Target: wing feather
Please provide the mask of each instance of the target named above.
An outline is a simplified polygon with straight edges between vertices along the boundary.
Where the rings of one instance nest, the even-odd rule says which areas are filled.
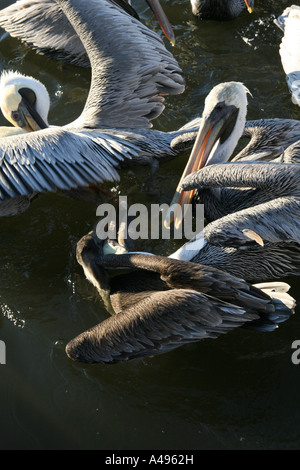
[[[126,159],[130,159],[137,153],[137,148],[131,143],[116,137],[116,142],[110,135],[109,140],[106,135],[96,131],[85,131],[77,132],[61,128],[55,127],[36,132],[1,138],[0,143],[0,199],[30,194],[34,192],[52,191],[56,189],[67,190],[79,186],[86,186],[92,183],[107,181],[115,181],[119,179],[117,169],[120,163]]]
[[[55,0],[22,0],[0,11],[0,25],[13,36],[17,37],[38,51],[59,59],[85,66],[91,64],[93,72],[90,91],[86,105],[80,118],[80,127],[98,128],[106,126],[128,128],[146,128],[151,127],[150,121],[160,115],[164,109],[164,95],[182,93],[185,87],[181,69],[171,52],[168,51],[160,37],[114,2],[109,0],[91,0],[87,2],[74,0],[70,4],[63,3],[60,9]]]
[[[125,312],[114,315],[89,330],[84,332],[69,342],[66,348],[67,355],[76,361],[91,362],[113,363],[130,360],[150,355],[165,353],[185,344],[208,338],[214,338],[231,330],[259,318],[255,313],[250,314],[240,307],[224,302],[192,290],[179,289],[174,291],[157,292],[153,293],[133,307]]]

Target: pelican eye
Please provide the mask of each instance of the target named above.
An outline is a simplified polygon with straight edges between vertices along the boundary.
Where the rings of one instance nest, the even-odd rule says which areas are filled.
[[[12,119],[17,122],[20,120],[20,113],[17,111],[13,111],[11,114]]]
[[[215,106],[215,110],[218,112],[222,111],[223,110],[225,106],[225,102],[223,101],[221,102],[220,102]]]
[[[33,108],[36,102],[36,96],[35,92],[31,89],[27,88],[20,88],[18,91],[21,96],[22,96]]]

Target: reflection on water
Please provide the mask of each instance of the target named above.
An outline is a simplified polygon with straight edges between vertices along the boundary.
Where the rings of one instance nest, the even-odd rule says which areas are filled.
[[[19,311],[15,312],[11,309],[11,307],[4,303],[2,303],[2,300],[0,296],[0,310],[2,315],[14,324],[14,326],[18,327],[19,328],[24,328],[25,326],[25,319],[21,318],[20,317],[20,313]]]
[[[17,218],[1,220],[0,323],[0,339],[6,342],[8,364],[0,367],[0,400],[3,426],[0,431],[0,448],[5,449],[260,449],[272,448],[297,449],[300,443],[299,404],[300,368],[291,363],[292,342],[300,337],[299,307],[291,319],[272,334],[239,330],[220,338],[184,347],[165,355],[113,366],[84,366],[69,362],[64,353],[64,346],[69,339],[106,318],[107,314],[91,285],[86,281],[75,259],[75,242],[96,223],[94,207],[71,200],[60,194],[47,194],[38,198],[26,213]],[[187,86],[183,96],[167,98],[165,113],[153,123],[156,129],[174,130],[202,112],[205,95],[220,81],[235,80],[244,82],[254,96],[249,101],[249,118],[276,117],[299,119],[299,109],[292,104],[285,81],[278,52],[281,34],[273,24],[273,18],[289,5],[288,1],[257,1],[256,12],[227,23],[201,22],[192,17],[187,0],[170,0],[163,3],[174,28],[177,40],[173,51],[184,70]],[[63,124],[74,119],[82,109],[88,89],[90,76],[89,71],[59,64],[36,54],[12,38],[4,38],[0,44],[0,69],[14,68],[38,78],[49,88],[52,104],[49,121],[53,124]],[[121,171],[121,182],[115,189],[136,198],[137,202],[169,202],[186,162],[187,154],[173,161],[162,164],[150,194],[144,194],[144,184],[149,172],[148,167]],[[166,240],[160,246],[145,240],[141,248],[163,254],[174,250]],[[135,2],[143,20],[158,31],[157,24],[141,0]],[[287,279],[292,286],[291,293],[300,302],[298,278]],[[3,7],[13,2],[0,0]],[[1,116],[0,125],[6,124]]]

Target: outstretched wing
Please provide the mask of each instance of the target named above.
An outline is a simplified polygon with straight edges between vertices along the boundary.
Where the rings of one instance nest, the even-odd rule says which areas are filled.
[[[90,62],[85,49],[80,39],[72,26],[57,4],[55,0],[19,0],[0,11],[0,26],[5,30],[13,37],[17,38],[38,52],[52,58],[66,62],[70,64],[87,68],[90,67]],[[138,16],[134,9],[124,0],[110,0],[114,3],[118,5],[138,20]]]
[[[0,15],[0,25],[10,32],[38,50],[74,62],[76,56],[81,63],[83,59],[82,44],[89,58],[92,69],[92,77],[91,86],[86,105],[80,118],[80,124],[72,123],[78,127],[98,128],[103,127],[142,128],[151,127],[150,121],[160,115],[164,109],[164,95],[181,94],[185,87],[181,69],[172,54],[166,48],[160,37],[114,2],[109,0],[75,0],[64,2],[49,0],[22,0],[15,4],[16,13],[9,17],[9,8],[2,11],[2,21]]]
[[[82,127],[97,128],[106,126],[123,128],[138,127],[151,127],[150,121],[160,115],[164,108],[164,94],[177,94],[184,91],[184,81],[181,70],[172,54],[167,50],[158,35],[114,4],[107,0],[89,0],[88,5],[80,0],[72,0],[68,2],[57,0],[65,14],[70,18],[73,26],[86,49],[91,63],[92,71],[91,87],[84,110],[79,119]]]
[[[39,131],[2,138],[0,142],[0,200],[38,192],[53,191],[57,189],[67,190],[80,186],[85,186],[96,182],[119,180],[117,168],[122,161],[129,159],[136,154],[135,146],[120,140],[116,137],[112,138],[97,131],[89,131],[75,132],[60,128],[53,127]]]
[[[177,289],[172,291],[154,292],[126,312],[115,314],[89,330],[84,332],[69,342],[66,347],[67,356],[76,361],[90,363],[115,363],[152,355],[162,354],[185,344],[208,338],[214,338],[246,323],[257,319],[259,315],[246,313],[244,309],[199,293],[192,290]]]
[[[62,60],[73,65],[84,67],[90,67],[90,63],[85,49],[80,39],[71,25],[67,18],[62,12],[55,0],[20,0],[0,11],[0,26],[4,29],[13,37],[17,38],[40,53],[58,60]]]

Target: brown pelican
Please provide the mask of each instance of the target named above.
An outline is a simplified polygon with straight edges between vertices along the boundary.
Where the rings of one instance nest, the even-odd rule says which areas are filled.
[[[251,14],[254,6],[254,0],[190,0],[191,5],[193,14],[198,17],[202,19],[217,20],[231,20],[235,18],[241,14],[246,7]]]
[[[216,164],[203,169],[187,178],[182,184],[184,188],[221,187],[220,200],[216,201],[209,197],[205,199],[205,214],[213,215],[215,219],[206,225],[202,233],[198,234],[196,238],[187,242],[170,257],[211,265],[252,282],[276,279],[291,275],[300,276],[300,188],[299,183],[300,165],[296,164],[264,163],[240,163]],[[240,188],[256,188],[243,190]],[[226,210],[228,214],[223,215]]]
[[[199,193],[195,194],[194,190],[190,191],[182,191],[182,181],[192,173],[195,174],[187,179],[190,183],[192,179],[196,177],[196,172],[202,169],[211,174],[210,165],[228,162],[245,130],[247,110],[247,97],[248,89],[240,82],[226,82],[215,86],[206,98],[200,128],[188,162],[179,183],[172,203],[188,204],[195,198],[199,199]],[[297,161],[297,150],[300,139],[300,121],[274,119],[266,121],[255,121],[246,129],[251,136],[249,144],[233,159],[240,162],[248,160],[257,161],[279,161],[286,149],[290,158],[293,149],[293,161]],[[254,198],[247,199],[250,193],[240,192],[242,203],[235,197],[231,205],[230,201],[231,197],[227,197],[227,203],[218,203],[222,198],[219,190],[212,189],[205,192],[201,201],[206,205],[206,217],[208,221],[227,214],[251,206],[255,203],[264,202],[266,198],[273,199],[272,191],[267,191],[269,195],[261,199],[261,192],[253,191]],[[213,203],[208,202],[214,200],[222,212],[217,215],[212,214]],[[175,222],[178,226],[181,222],[181,210],[179,215],[175,214]],[[202,173],[197,174],[200,180]]]
[[[233,163],[228,161],[242,133],[245,124],[247,104],[245,87],[241,83],[230,82],[219,85],[208,95],[198,136],[174,199],[182,204],[188,202],[204,204],[207,225],[203,233],[198,235],[197,239],[188,242],[171,256],[175,258],[210,264],[250,280],[262,280],[290,275],[300,275],[300,187],[299,183],[300,165],[291,163],[280,163],[280,155],[282,148],[279,144],[280,136],[274,137],[269,141],[264,139],[265,135],[259,126],[252,128],[253,138],[247,146],[247,153],[243,150]],[[287,161],[297,161],[300,141],[299,123],[291,120],[292,128],[290,132],[286,131]],[[182,221],[182,212],[175,213],[175,222],[178,226]],[[274,129],[279,121],[270,120],[269,129]],[[260,148],[257,136],[263,137]],[[250,162],[246,159],[249,155],[254,159]],[[286,130],[287,121],[283,121]]]
[[[281,16],[278,17],[274,22],[284,33],[280,47],[280,54],[283,68],[286,75],[287,84],[292,96],[292,102],[300,107],[300,52],[299,54],[300,46],[300,6],[294,5],[285,9]]]
[[[45,55],[77,66],[90,67],[90,61],[82,41],[64,13],[55,0],[18,0],[18,1],[0,11],[0,26],[12,36],[17,38],[40,53]],[[107,15],[110,10],[113,16],[114,10],[109,7],[118,6],[125,13],[139,20],[138,14],[126,0],[109,0],[103,1],[92,0],[96,7],[98,3],[97,11],[94,12],[100,18],[101,14]],[[167,38],[174,46],[175,40],[172,28],[158,0],[147,0],[147,3],[154,12]],[[121,41],[123,35],[126,36],[131,33],[126,22],[123,25],[121,17],[118,26],[122,32]],[[88,8],[88,3],[83,0],[80,2]],[[98,27],[101,33],[101,22]],[[104,13],[105,8],[107,12]]]
[[[283,283],[260,286],[253,286],[240,279],[211,267],[162,257],[143,254],[104,255],[101,241],[92,233],[83,237],[77,244],[77,260],[83,267],[86,277],[98,290],[101,296],[108,296],[114,314],[94,327],[82,333],[67,344],[66,353],[73,360],[88,363],[114,363],[167,352],[182,345],[208,338],[215,338],[236,328],[247,327],[263,331],[273,331],[283,321],[289,318],[295,305],[294,300],[287,294],[288,286]],[[107,268],[133,268],[135,272],[109,278]]]
[[[165,48],[159,37],[134,18],[128,15],[116,5],[109,3],[105,0],[91,0],[86,8],[86,3],[79,0],[56,0],[63,12],[69,19],[89,54],[92,68],[92,77],[90,91],[84,108],[78,119],[67,125],[60,127],[51,126],[35,132],[0,139],[0,201],[10,198],[27,197],[32,194],[59,189],[67,191],[72,188],[103,180],[112,181],[119,178],[116,168],[125,162],[147,164],[166,156],[174,156],[182,149],[182,145],[172,147],[172,140],[177,136],[187,136],[188,146],[192,128],[198,124],[192,123],[177,131],[167,133],[151,130],[151,120],[158,116],[164,109],[164,94],[177,94],[183,92],[184,86],[181,70],[172,55]],[[36,117],[41,96],[41,87],[37,88],[35,82],[30,86],[27,79],[9,73],[4,76],[4,85],[9,84],[9,92],[4,91],[3,96],[7,101],[4,106],[13,123],[20,114],[19,105],[24,105],[25,98],[30,101]],[[46,127],[48,110],[44,104],[40,127]],[[118,30],[121,23],[126,29],[126,35]],[[99,13],[99,1],[102,1],[102,8]]]
[[[5,118],[15,126],[12,131],[12,135],[16,135],[20,130],[26,132],[38,131],[49,127],[48,120],[48,114],[50,107],[50,98],[47,90],[41,82],[31,77],[25,76],[19,73],[11,71],[7,72],[5,71],[1,74],[0,81],[0,108]],[[1,138],[7,136],[6,132],[0,134]]]

